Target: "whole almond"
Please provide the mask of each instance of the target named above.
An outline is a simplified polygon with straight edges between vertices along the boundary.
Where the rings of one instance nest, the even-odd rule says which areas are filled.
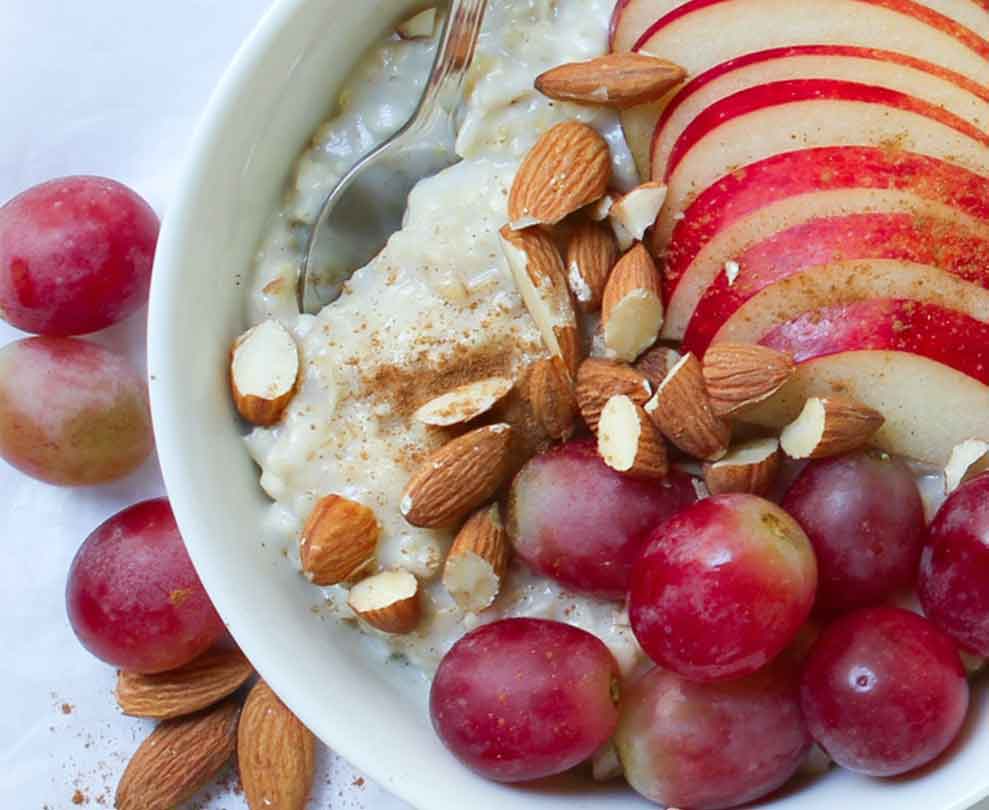
[[[628,396],[634,403],[644,406],[652,395],[652,388],[644,375],[628,364],[617,361],[597,358],[589,358],[582,363],[578,372],[576,389],[575,393],[579,409],[585,422],[592,431],[597,432],[601,411],[610,398],[620,395]]]
[[[796,371],[796,365],[791,355],[763,346],[731,343],[722,343],[710,346],[704,356],[703,369],[705,384],[715,413],[722,416],[730,414],[744,407],[766,399],[778,391]]]
[[[640,243],[627,252],[614,267],[607,283],[602,300],[602,323],[605,346],[610,355],[620,360],[633,361],[656,342],[663,322],[664,314],[659,273],[645,246]]]
[[[241,709],[235,701],[228,700],[207,711],[181,718],[163,721],[139,747],[129,762],[117,787],[114,806],[118,810],[171,810],[187,800],[213,780],[230,759],[236,748],[238,719]]]
[[[377,519],[370,508],[339,495],[331,494],[324,497],[316,504],[303,529],[300,547],[300,554],[303,570],[313,583],[320,586],[329,586],[352,580],[368,570],[374,562],[380,529]]]
[[[474,430],[449,442],[428,456],[413,475],[403,493],[400,504],[400,512],[411,525],[422,527],[437,528],[454,526],[469,513],[491,498],[501,485],[508,472],[509,451],[512,435],[511,426],[505,422]]]
[[[606,192],[611,171],[610,153],[607,143],[601,135],[591,127],[578,121],[568,121],[556,125],[542,135],[525,157],[514,179],[508,202],[508,215],[513,228],[522,228],[537,224],[555,224],[582,207],[597,200]]]
[[[564,64],[543,73],[535,81],[535,87],[543,94],[553,99],[605,106],[621,109],[659,100],[684,79],[686,74],[683,68],[666,60],[640,53],[618,52],[581,62]]]
[[[117,701],[124,714],[161,720],[184,716],[208,707],[227,697],[244,684],[253,672],[253,668],[240,651],[215,649],[207,652],[181,668],[157,674],[119,673],[115,693]]]
[[[565,441],[572,436],[576,428],[578,413],[577,405],[570,376],[557,357],[538,361],[532,366],[528,378],[529,399],[536,419],[543,428],[547,435],[556,440]]]
[[[602,299],[609,275],[617,260],[618,254],[615,238],[609,227],[589,219],[580,221],[573,230],[567,247],[566,266],[568,284],[579,309],[586,313],[594,312],[600,309]]]
[[[455,538],[444,565],[443,583],[458,605],[465,611],[478,612],[489,607],[497,596],[506,574],[510,556],[510,546],[498,503],[480,509],[469,518]]]
[[[237,743],[239,769],[245,797],[250,810],[304,810],[313,783],[315,767],[315,737],[279,699],[264,681],[259,681],[250,692],[244,706]]]

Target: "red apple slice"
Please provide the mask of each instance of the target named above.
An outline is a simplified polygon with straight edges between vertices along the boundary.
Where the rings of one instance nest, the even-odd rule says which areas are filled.
[[[751,298],[773,284],[814,266],[864,259],[893,259],[935,266],[959,279],[989,289],[989,227],[982,236],[976,236],[951,219],[920,217],[904,212],[867,212],[811,220],[781,231],[750,247],[733,259],[739,270],[732,278],[726,273],[719,274],[697,303],[684,336],[684,346],[701,356],[719,329]]]
[[[710,284],[747,249],[775,233],[809,220],[865,212],[904,212],[916,217],[954,221],[980,239],[989,237],[989,180],[945,161],[924,156],[865,147],[814,148],[781,154],[749,166],[742,172],[726,176],[705,191],[691,205],[674,231],[665,268],[667,311],[663,337],[680,340],[698,300]]]
[[[825,307],[844,305],[877,298],[901,298],[950,308],[983,322],[989,322],[989,291],[961,280],[934,266],[890,259],[872,259],[828,264],[807,269],[769,286],[751,298],[732,315],[715,334],[712,343],[756,343],[778,326],[802,315]]]
[[[866,145],[883,147],[888,151],[905,151],[937,157],[989,177],[989,136],[964,120],[918,98],[884,88],[852,82],[808,79],[777,82],[744,90],[713,104],[693,120],[674,145],[666,170],[667,199],[653,233],[653,251],[664,253],[678,219],[696,196],[726,174],[745,172],[745,167],[776,154],[822,146]]]
[[[886,420],[873,442],[888,452],[909,457],[941,467],[946,464],[954,447],[970,437],[989,435],[989,387],[970,376],[931,359],[912,353],[884,350],[866,350],[832,354],[802,363],[790,381],[773,397],[744,411],[741,416],[746,422],[779,430],[796,419],[808,398],[840,395],[854,399],[880,412]]]

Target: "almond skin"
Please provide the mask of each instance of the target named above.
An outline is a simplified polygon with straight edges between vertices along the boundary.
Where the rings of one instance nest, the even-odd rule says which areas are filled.
[[[320,586],[329,586],[353,580],[368,569],[374,563],[380,528],[374,513],[366,506],[335,494],[324,496],[316,505],[303,528],[300,551],[303,570],[313,583]]]
[[[644,245],[638,244],[625,254],[613,269],[605,289],[602,301],[602,322],[605,346],[611,356],[631,363],[656,342],[663,323],[664,312],[659,274],[655,264]]]
[[[213,705],[230,695],[243,685],[253,673],[253,668],[239,650],[211,650],[181,668],[157,674],[142,674],[119,671],[115,693],[117,701],[123,713],[132,716],[165,720],[190,714]]]
[[[140,746],[131,759],[117,787],[114,806],[119,810],[171,810],[186,801],[215,778],[232,756],[237,744],[237,731],[240,708],[234,700],[228,700],[207,711],[181,718],[162,722]]]
[[[508,201],[508,215],[513,228],[521,228],[536,224],[556,224],[567,216],[604,195],[607,189],[611,169],[610,152],[606,141],[597,131],[585,124],[575,121],[568,121],[556,125],[543,134],[525,157],[513,182]]]
[[[314,780],[316,743],[314,735],[285,707],[264,681],[259,681],[252,689],[245,703],[237,737],[238,764],[245,796],[250,810],[304,810]]]
[[[682,355],[675,350],[664,346],[654,346],[638,358],[634,365],[635,369],[642,373],[649,381],[654,390],[658,388],[669,372],[680,360]]]
[[[744,407],[764,400],[776,393],[796,372],[796,364],[790,355],[767,347],[747,344],[722,343],[709,346],[703,361],[704,380],[715,413],[721,416],[729,415]]]
[[[658,100],[686,78],[684,69],[669,61],[638,53],[622,52],[610,54],[583,62],[564,64],[543,73],[535,81],[535,87],[543,94],[553,99],[622,109]]]
[[[832,457],[864,447],[884,423],[885,419],[879,412],[847,397],[833,396],[834,397],[808,399],[803,410],[796,420],[783,429],[780,440],[783,451],[793,459],[815,459]]]
[[[584,421],[593,432],[597,432],[601,412],[604,406],[611,397],[621,395],[627,396],[638,405],[645,405],[652,395],[652,388],[644,375],[628,364],[617,361],[597,358],[589,358],[582,363],[577,376],[576,395],[577,403]]]
[[[411,525],[429,528],[453,527],[469,513],[491,498],[501,485],[508,472],[509,451],[512,435],[512,427],[504,422],[474,430],[457,438],[430,454],[414,474],[404,490],[400,505],[401,513]]]
[[[505,578],[510,557],[510,545],[497,502],[481,509],[471,516],[458,533],[448,554],[444,567],[443,582],[449,593],[464,611],[478,612],[490,606],[496,597]]]
[[[605,287],[609,276],[618,258],[618,251],[615,238],[610,228],[592,220],[582,220],[574,228],[567,247],[566,264],[567,280],[577,306],[581,311],[587,313],[595,312],[600,309]]]
[[[555,440],[565,441],[571,437],[576,430],[578,410],[570,376],[558,358],[543,359],[533,364],[528,377],[529,398],[535,417],[549,437]]]

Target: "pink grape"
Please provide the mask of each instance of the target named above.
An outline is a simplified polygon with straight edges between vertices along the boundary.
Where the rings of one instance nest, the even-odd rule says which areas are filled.
[[[158,216],[140,196],[120,183],[101,177],[79,176],[53,180],[31,188],[0,207],[0,317],[19,329],[39,334],[61,336],[85,334],[102,329],[130,315],[146,303],[159,227]]]
[[[197,576],[182,540],[168,500],[160,499],[141,502],[115,515],[98,527],[84,542],[71,565],[66,590],[66,605],[71,626],[82,644],[95,656],[122,670],[146,673],[166,671],[184,665],[211,647],[224,634],[224,626]]]
[[[744,804],[768,794],[790,780],[812,743],[800,711],[798,693],[798,668],[790,661],[778,661],[766,669],[742,679],[715,683],[697,683],[656,667],[626,689],[616,742],[627,780],[635,790],[655,803],[694,810],[717,810]]]
[[[931,622],[910,611],[889,607],[874,607],[846,614],[825,629],[805,666],[801,688],[801,705],[813,738],[837,763],[847,769],[874,776],[890,776],[911,771],[937,758],[955,738],[965,718],[970,695],[964,669],[954,643]]]
[[[534,458],[517,475],[511,488],[507,525],[516,552],[533,570],[575,591],[613,600],[625,598],[632,564],[638,556],[650,531],[658,524],[698,499],[690,476],[674,470],[665,482],[640,481],[612,470],[600,458],[592,441],[576,440]]]
[[[813,545],[819,568],[816,608],[827,614],[881,603],[897,591],[913,586],[926,531],[923,503],[913,475],[904,462],[877,451],[863,451],[843,456],[810,462],[789,489],[782,503],[783,508],[801,525]]]
[[[983,474],[958,488],[942,506],[933,520],[922,556],[918,586],[918,597],[927,616],[967,650],[982,656],[989,656],[989,474]]]
[[[528,781],[560,773],[588,759],[614,732],[618,718],[619,669],[611,653],[599,639],[584,630],[562,623],[539,619],[522,618],[501,620],[479,627],[461,638],[442,660],[431,689],[430,708],[433,725],[442,742],[463,764],[489,779],[504,782]]]
[[[812,546],[800,526],[780,507],[755,495],[729,494],[707,498],[682,511],[656,529],[632,573],[629,595],[629,613],[634,634],[647,654],[659,665],[692,680],[713,681],[740,677],[762,668],[792,641],[809,614],[815,595],[817,572]]]

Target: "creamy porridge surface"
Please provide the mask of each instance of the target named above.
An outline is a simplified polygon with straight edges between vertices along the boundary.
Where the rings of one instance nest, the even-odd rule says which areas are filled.
[[[317,499],[335,492],[372,507],[382,527],[378,558],[380,568],[405,567],[424,580],[424,620],[415,634],[381,638],[383,643],[429,673],[456,639],[477,624],[513,614],[564,620],[590,630],[608,643],[625,672],[637,667],[642,657],[620,606],[572,595],[515,564],[495,605],[481,615],[463,614],[437,580],[452,533],[411,527],[399,514],[399,497],[418,459],[443,442],[443,436],[411,419],[414,409],[451,386],[494,374],[515,375],[527,364],[545,354],[537,329],[521,303],[499,245],[497,231],[507,221],[506,198],[520,159],[541,133],[559,121],[577,118],[598,127],[612,146],[616,184],[630,186],[637,178],[613,113],[550,101],[533,90],[533,78],[548,68],[605,53],[607,22],[614,0],[492,0],[467,86],[467,99],[456,148],[463,161],[417,186],[410,197],[405,224],[376,259],[356,273],[340,298],[316,316],[297,315],[293,285],[308,232],[323,197],[347,168],[409,118],[428,72],[436,42],[387,39],[368,52],[341,92],[338,108],[299,159],[286,196],[260,248],[250,303],[251,322],[276,317],[296,334],[305,363],[301,388],[278,427],[254,429],[246,441],[262,472],[261,485],[272,499],[266,529],[280,538],[296,564],[299,532]],[[343,587],[325,588],[328,609],[344,619],[352,618]]]

